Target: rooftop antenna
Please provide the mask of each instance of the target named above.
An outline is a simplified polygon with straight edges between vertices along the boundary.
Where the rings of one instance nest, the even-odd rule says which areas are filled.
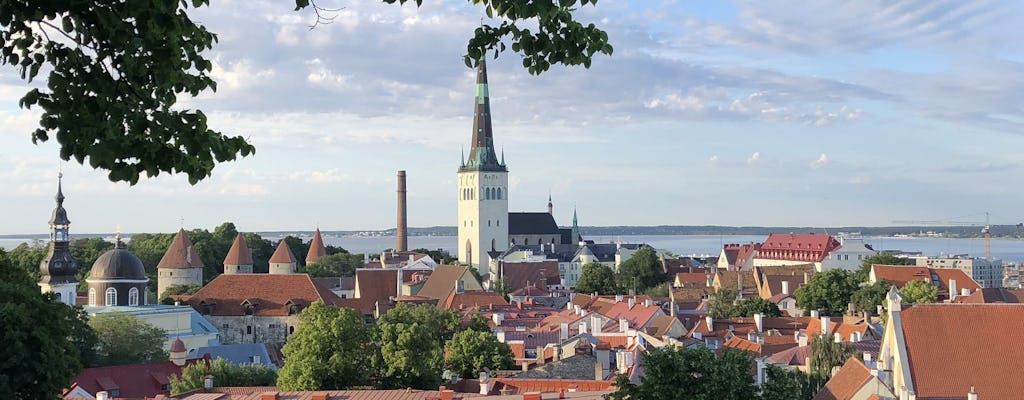
[[[184,223],[184,217],[182,216],[180,216],[180,228],[183,229]]]

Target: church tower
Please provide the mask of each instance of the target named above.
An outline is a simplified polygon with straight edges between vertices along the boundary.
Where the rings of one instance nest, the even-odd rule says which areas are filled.
[[[42,293],[51,292],[55,293],[57,300],[70,305],[76,305],[76,290],[78,283],[76,276],[78,269],[78,264],[71,254],[68,233],[70,223],[63,205],[64,197],[61,186],[62,174],[58,174],[58,188],[56,196],[56,207],[49,222],[50,232],[50,240],[48,253],[43,259],[40,264],[41,279],[39,284]]]
[[[458,171],[458,258],[460,263],[468,264],[479,267],[481,272],[486,274],[489,261],[488,251],[507,251],[509,238],[508,233],[508,172],[503,159],[499,161],[494,148],[489,99],[488,83],[485,62],[481,59],[477,72],[472,141],[468,159],[464,159]]]

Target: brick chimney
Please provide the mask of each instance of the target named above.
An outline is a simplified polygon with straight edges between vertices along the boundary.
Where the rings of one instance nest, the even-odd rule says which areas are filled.
[[[400,169],[397,174],[397,216],[396,239],[396,251],[403,252],[408,250],[408,246],[407,209],[406,171]]]

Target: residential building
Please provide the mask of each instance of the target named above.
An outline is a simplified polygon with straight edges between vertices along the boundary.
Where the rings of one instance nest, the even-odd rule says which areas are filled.
[[[839,241],[830,235],[810,233],[806,234],[778,234],[772,233],[768,238],[759,248],[753,258],[753,266],[791,265],[809,263],[814,265],[815,271],[820,272],[824,270],[840,268],[853,271],[859,268],[863,261],[875,253],[859,236],[851,235],[841,235]]]
[[[844,269],[850,271],[856,271],[862,267],[863,261],[877,253],[871,246],[865,243],[863,237],[857,234],[847,234],[841,233],[837,235],[839,247],[828,254],[821,262],[821,267],[818,271],[833,269]]]
[[[761,247],[762,243],[750,243],[748,244],[725,244],[718,258],[716,267],[721,270],[730,270],[734,271],[745,270],[749,270],[754,266],[753,259]]]
[[[987,260],[983,258],[971,257],[963,255],[956,255],[954,256],[931,257],[925,258],[916,258],[917,266],[922,266],[932,268],[958,269],[962,271],[983,287],[988,288],[995,288],[1002,287],[1003,281],[1004,266],[1002,261],[997,259]]]
[[[981,286],[962,270],[954,269],[932,268],[920,266],[881,265],[873,264],[869,276],[869,282],[874,283],[883,280],[900,289],[912,280],[922,280],[935,285],[938,289],[938,301],[948,301],[954,299],[958,296],[967,295],[979,290]]]
[[[1020,379],[1019,371],[1024,370],[1024,347],[1013,333],[1018,331],[1024,318],[1024,304],[919,304],[906,307],[898,291],[894,287],[887,295],[888,320],[882,342],[877,368],[879,379],[896,395],[903,399],[912,397],[918,400],[961,399],[1004,399],[1019,398],[1024,391],[1024,380]]]
[[[877,370],[873,371],[857,358],[850,358],[833,376],[819,392],[815,395],[814,400],[899,400],[879,379]]]

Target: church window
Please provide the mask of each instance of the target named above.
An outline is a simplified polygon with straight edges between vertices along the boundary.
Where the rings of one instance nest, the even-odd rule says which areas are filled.
[[[488,220],[488,227],[492,226],[491,225],[491,220]]]
[[[496,220],[496,226],[500,226],[500,219],[498,220]]]
[[[495,239],[492,239],[491,244],[491,251],[496,251],[496,243]]]
[[[489,188],[485,188],[485,199],[487,200],[491,200],[491,189]]]
[[[497,199],[498,200],[502,200],[502,191],[500,187],[496,189]]]
[[[56,295],[56,299],[58,302],[62,300],[62,293],[58,292],[56,292],[55,295]]]
[[[139,300],[139,293],[138,288],[133,287],[129,290],[128,297],[128,305],[131,306],[138,306]]]
[[[246,334],[252,334],[252,327],[251,325],[247,325]]]
[[[105,292],[105,306],[112,306],[116,305],[117,301],[117,290],[114,288],[108,288]]]

